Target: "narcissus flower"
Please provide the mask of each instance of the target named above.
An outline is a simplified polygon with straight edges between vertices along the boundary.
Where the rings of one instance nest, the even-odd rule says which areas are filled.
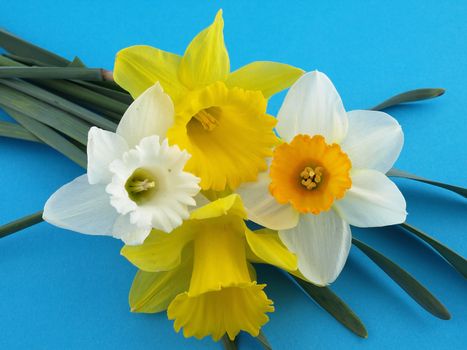
[[[45,205],[43,217],[47,221],[57,226],[83,233],[110,235],[121,239],[128,244],[141,244],[154,227],[169,233],[189,216],[188,206],[196,205],[194,197],[199,191],[199,178],[183,170],[190,155],[176,146],[169,146],[165,136],[167,129],[173,120],[174,110],[170,97],[163,92],[159,84],[156,84],[135,100],[126,111],[115,133],[92,127],[89,132],[87,149],[88,155],[87,174],[81,176],[61,188],[51,196]]]
[[[190,153],[192,157],[187,164],[186,170],[200,177],[202,189],[220,191],[227,187],[233,189],[243,182],[255,180],[259,171],[266,170],[265,158],[271,156],[271,147],[277,143],[277,139],[273,131],[276,121],[273,117],[266,114],[267,97],[290,86],[304,71],[288,65],[272,62],[253,62],[231,73],[229,58],[224,42],[222,13],[219,11],[213,24],[198,34],[188,46],[183,57],[148,46],[135,46],[124,49],[117,54],[114,71],[114,80],[136,98],[157,80],[174,101],[176,114],[174,125],[169,129],[167,134],[170,144],[176,144]]]
[[[397,186],[384,175],[397,159],[403,144],[403,133],[397,121],[384,112],[358,110],[346,112],[334,86],[324,73],[312,72],[304,75],[291,87],[279,112],[277,130],[284,143],[275,148],[268,171],[260,174],[258,182],[243,185],[237,190],[243,200],[250,219],[266,227],[278,230],[282,242],[293,252],[297,253],[299,270],[309,280],[318,285],[325,285],[335,280],[345,264],[351,244],[351,233],[349,224],[360,227],[374,227],[402,223],[406,217],[406,203]]]
[[[295,255],[289,252],[279,239],[277,233],[266,229],[253,232],[247,228],[244,221],[246,217],[239,195],[233,194],[210,203],[191,212],[189,220],[169,234],[154,229],[142,246],[125,246],[122,250],[122,254],[140,269],[135,278],[130,293],[130,305],[133,312],[159,312],[167,309],[169,319],[174,319],[174,327],[178,332],[182,327],[185,337],[193,336],[199,338],[211,335],[214,340],[219,340],[226,332],[232,340],[242,330],[248,332],[254,336],[258,335],[260,327],[268,321],[266,313],[275,310],[263,290],[265,285],[257,284],[255,272],[249,261],[269,263],[290,271],[297,270],[297,261]]]

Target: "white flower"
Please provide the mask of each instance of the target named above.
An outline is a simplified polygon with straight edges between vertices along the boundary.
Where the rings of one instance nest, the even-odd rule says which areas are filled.
[[[92,127],[88,136],[88,166],[87,173],[66,184],[51,196],[45,205],[43,219],[57,226],[82,233],[109,235],[122,239],[126,244],[141,244],[153,228],[168,232],[180,225],[189,215],[188,206],[196,205],[194,197],[199,191],[199,178],[182,170],[190,156],[186,151],[182,151],[176,146],[169,146],[165,137],[167,129],[173,124],[174,110],[172,102],[158,83],[146,91],[132,103],[122,118],[115,133]]]
[[[325,74],[315,71],[304,75],[291,87],[278,114],[277,130],[284,143],[276,147],[267,172],[260,174],[257,182],[245,184],[238,189],[251,220],[266,227],[277,230],[283,243],[293,252],[297,253],[299,269],[306,278],[318,285],[327,285],[335,280],[343,268],[351,246],[351,233],[349,224],[360,227],[374,227],[402,223],[406,217],[406,203],[398,188],[384,175],[397,159],[403,144],[403,134],[398,122],[386,113],[361,110],[346,112],[334,86]]]

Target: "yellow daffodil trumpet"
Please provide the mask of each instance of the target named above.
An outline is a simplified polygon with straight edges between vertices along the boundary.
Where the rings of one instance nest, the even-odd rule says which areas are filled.
[[[130,295],[130,304],[134,312],[158,312],[167,309],[168,317],[174,320],[174,327],[177,332],[183,327],[184,336],[200,338],[210,335],[217,342],[225,333],[233,340],[238,333],[243,330],[254,336],[258,335],[260,329],[269,319],[266,313],[274,311],[272,301],[268,299],[264,291],[265,284],[257,284],[254,270],[250,262],[265,262],[292,271],[297,270],[297,261],[295,255],[289,252],[279,240],[277,233],[269,230],[251,231],[245,225],[246,214],[239,196],[233,194],[210,203],[193,211],[188,219],[178,228],[169,234],[154,230],[142,246],[125,246],[121,253],[140,269],[134,280]]]

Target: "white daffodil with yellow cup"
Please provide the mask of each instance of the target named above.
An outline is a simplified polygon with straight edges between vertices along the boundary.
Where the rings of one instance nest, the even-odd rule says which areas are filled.
[[[298,268],[305,278],[317,285],[327,285],[336,279],[345,264],[351,245],[351,225],[359,227],[376,227],[396,224],[406,221],[406,204],[404,198],[396,186],[385,174],[392,166],[398,157],[403,144],[403,133],[397,121],[386,113],[364,110],[346,112],[340,97],[333,84],[325,74],[315,71],[304,75],[291,87],[278,114],[277,132],[282,140],[281,144],[275,148],[267,170],[259,175],[258,181],[241,185],[237,192],[241,195],[250,220],[271,229],[278,230],[281,240],[298,258]]]
[[[115,133],[92,127],[89,132],[87,150],[88,159],[87,174],[81,176],[62,187],[49,198],[44,207],[43,219],[57,226],[86,234],[110,235],[123,240],[127,244],[141,244],[153,228],[168,232],[181,225],[183,220],[189,217],[189,207],[196,205],[194,197],[199,191],[199,178],[183,170],[190,155],[185,151],[181,151],[178,146],[169,146],[165,134],[174,117],[174,108],[170,97],[163,92],[158,83],[147,90],[132,103],[122,118]]]

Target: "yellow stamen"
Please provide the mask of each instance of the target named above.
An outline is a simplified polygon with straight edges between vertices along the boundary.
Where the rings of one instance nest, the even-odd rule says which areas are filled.
[[[200,122],[205,130],[210,131],[214,130],[218,124],[218,120],[210,113],[209,109],[204,109],[200,111],[193,117]]]
[[[305,167],[305,169],[300,173],[301,181],[301,185],[305,187],[307,190],[311,190],[317,187],[317,184],[321,182],[322,178],[323,168],[318,166],[314,169],[310,167]]]

